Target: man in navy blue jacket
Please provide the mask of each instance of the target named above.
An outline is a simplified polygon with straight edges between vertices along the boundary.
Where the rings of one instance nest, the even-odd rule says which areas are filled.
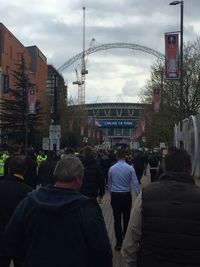
[[[38,190],[28,194],[27,198],[18,205],[7,227],[6,234],[6,242],[10,255],[22,258],[26,267],[45,267],[43,266],[53,267],[57,266],[62,267],[66,266],[73,267],[112,267],[112,252],[101,210],[96,202],[78,192],[82,184],[83,170],[83,166],[80,160],[76,157],[72,155],[62,158],[57,164],[54,173],[56,181],[54,186],[43,187]]]

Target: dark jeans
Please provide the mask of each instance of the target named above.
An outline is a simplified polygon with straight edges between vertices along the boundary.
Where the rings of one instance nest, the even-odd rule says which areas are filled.
[[[11,262],[11,258],[10,257],[6,257],[0,256],[0,267],[9,267]],[[19,260],[15,259],[13,259],[14,267],[24,267],[24,266]]]
[[[117,246],[121,246],[122,245],[123,237],[125,236],[129,220],[130,216],[131,207],[132,203],[132,196],[130,192],[123,193],[118,193],[112,192],[111,195],[111,205],[113,210],[114,222],[114,227],[116,239],[116,244]],[[123,227],[122,224],[122,218],[123,220]]]
[[[157,181],[156,180],[157,169],[150,169],[151,182]]]

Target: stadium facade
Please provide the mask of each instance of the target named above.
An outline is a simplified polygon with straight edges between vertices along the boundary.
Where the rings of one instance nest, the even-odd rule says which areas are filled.
[[[101,141],[110,143],[111,147],[119,146],[119,144],[123,145],[128,145],[134,141],[133,134],[134,130],[138,127],[139,120],[144,116],[145,105],[138,103],[96,103],[94,104],[85,104],[84,107],[87,112],[88,116],[88,121],[90,125],[91,125],[101,132]]]

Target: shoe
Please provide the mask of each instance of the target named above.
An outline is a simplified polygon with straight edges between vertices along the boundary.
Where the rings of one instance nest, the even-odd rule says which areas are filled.
[[[115,248],[115,250],[120,251],[121,250],[121,246],[120,245],[116,245]]]

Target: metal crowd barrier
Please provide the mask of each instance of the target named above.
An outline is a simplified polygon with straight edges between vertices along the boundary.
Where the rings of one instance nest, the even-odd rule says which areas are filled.
[[[194,116],[193,115],[183,121],[183,133],[181,133],[180,128],[180,123],[174,126],[174,145],[179,148],[180,141],[183,140],[184,145],[184,149],[190,154],[192,161],[192,170],[193,174],[196,178],[200,178],[200,114]]]

